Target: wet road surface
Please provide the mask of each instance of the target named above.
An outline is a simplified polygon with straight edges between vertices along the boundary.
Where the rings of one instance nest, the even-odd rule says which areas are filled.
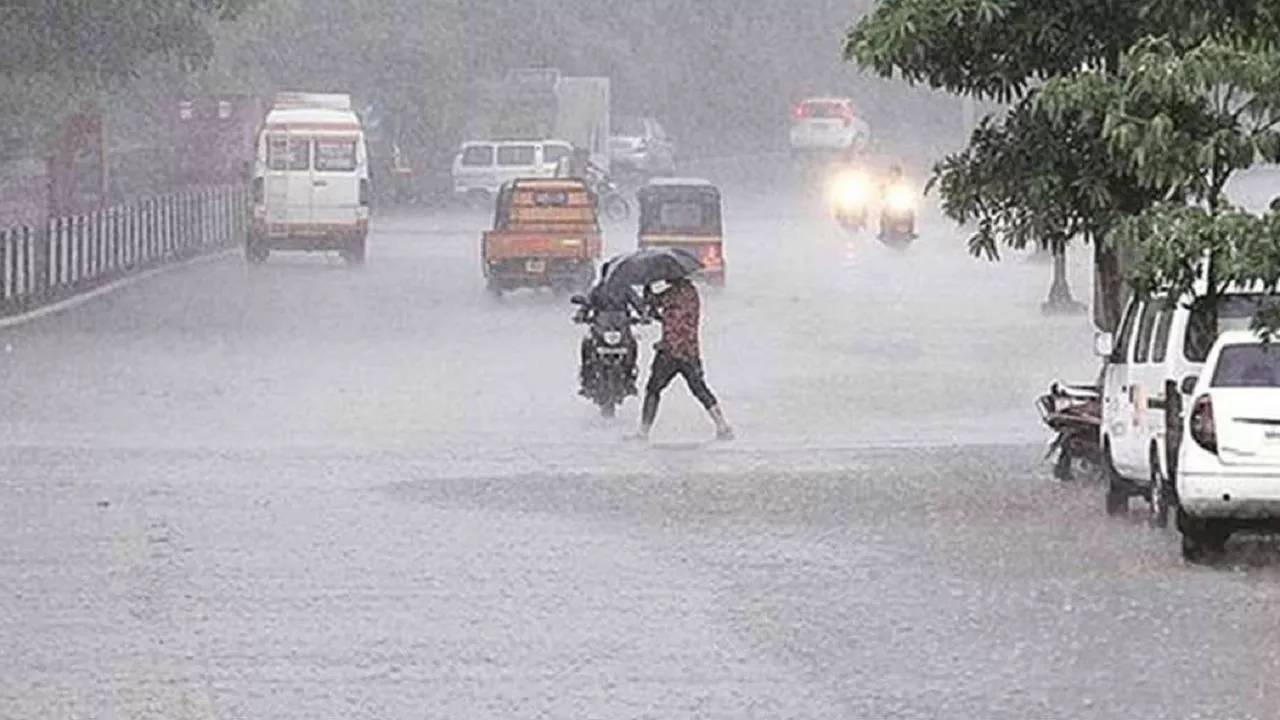
[[[483,294],[477,248],[482,213],[390,213],[378,219],[367,268],[352,273],[336,260],[283,255],[256,269],[233,258],[169,274],[79,309],[1,334],[6,394],[0,429],[0,717],[173,718],[1180,718],[1273,717],[1280,702],[1276,563],[1268,546],[1245,546],[1227,569],[1188,569],[1178,560],[1175,535],[1103,518],[1097,489],[1056,487],[1043,464],[1033,397],[1055,377],[1088,381],[1095,372],[1085,318],[1041,318],[1048,270],[1016,259],[994,266],[966,258],[960,233],[930,212],[920,242],[905,256],[839,233],[804,194],[761,181],[731,186],[727,200],[731,286],[706,296],[704,341],[709,378],[739,433],[736,443],[704,446],[712,428],[678,383],[667,396],[652,448],[623,441],[636,422],[634,400],[610,424],[574,394],[578,333],[564,298],[522,293],[497,301]],[[608,228],[611,250],[627,249],[635,232],[626,224]],[[1089,296],[1083,256],[1072,269],[1078,297]]]

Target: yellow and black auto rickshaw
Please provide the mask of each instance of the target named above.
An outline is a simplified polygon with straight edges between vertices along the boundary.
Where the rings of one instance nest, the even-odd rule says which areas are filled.
[[[639,220],[638,247],[643,248],[680,247],[692,252],[700,259],[704,268],[697,275],[713,285],[722,286],[726,283],[726,264],[723,252],[723,231],[721,193],[717,187],[708,181],[699,179],[657,178],[652,180],[638,192],[640,213]]]

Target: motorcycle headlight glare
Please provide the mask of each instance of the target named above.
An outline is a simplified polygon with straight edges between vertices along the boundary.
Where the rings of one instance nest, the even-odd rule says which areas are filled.
[[[864,203],[867,195],[867,183],[866,178],[859,174],[846,172],[837,177],[831,190],[831,199],[834,204],[843,209],[851,209],[859,207]]]
[[[904,185],[895,185],[889,189],[887,200],[888,205],[890,209],[896,212],[908,212],[915,208],[916,199],[914,195],[908,187]]]
[[[603,338],[606,343],[610,345],[616,345],[620,343],[622,339],[622,332],[614,330],[603,332]]]

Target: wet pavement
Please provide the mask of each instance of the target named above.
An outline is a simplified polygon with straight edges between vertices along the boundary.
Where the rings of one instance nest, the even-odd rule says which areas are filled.
[[[623,440],[635,424],[635,400],[608,423],[574,394],[578,329],[565,299],[531,292],[496,300],[484,294],[477,251],[482,212],[388,213],[378,219],[367,268],[352,272],[335,259],[284,255],[252,269],[234,257],[163,276],[67,313],[2,333],[5,394],[0,433],[0,718],[1266,718],[1279,706],[1280,573],[1268,545],[1245,546],[1226,569],[1187,568],[1179,561],[1174,533],[1146,530],[1140,519],[1107,521],[1097,488],[1058,487],[1049,477],[1032,400],[1052,379],[1090,380],[1095,372],[1086,318],[1042,318],[1048,268],[1015,258],[995,266],[966,257],[961,232],[927,211],[921,240],[905,255],[841,233],[785,174],[754,171],[727,185],[729,288],[705,296],[704,342],[709,379],[740,435],[733,444],[707,444],[712,428],[678,382],[667,396],[652,447]],[[635,241],[632,224],[606,228],[613,251]],[[1072,265],[1077,297],[1089,297],[1084,253]]]

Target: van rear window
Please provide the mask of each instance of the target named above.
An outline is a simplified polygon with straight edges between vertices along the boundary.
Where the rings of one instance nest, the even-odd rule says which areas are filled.
[[[516,146],[503,146],[498,148],[497,155],[497,165],[502,166],[519,166],[524,167],[533,166],[536,161],[536,148],[531,145],[520,145]]]
[[[465,148],[462,154],[462,165],[469,167],[485,167],[493,164],[494,154],[493,146],[477,145]]]
[[[310,169],[310,147],[311,143],[309,139],[291,137],[287,135],[271,135],[268,142],[268,166],[271,171],[304,171]]]
[[[342,172],[354,171],[357,166],[357,143],[355,139],[328,138],[317,138],[315,142],[315,169],[319,171]]]

